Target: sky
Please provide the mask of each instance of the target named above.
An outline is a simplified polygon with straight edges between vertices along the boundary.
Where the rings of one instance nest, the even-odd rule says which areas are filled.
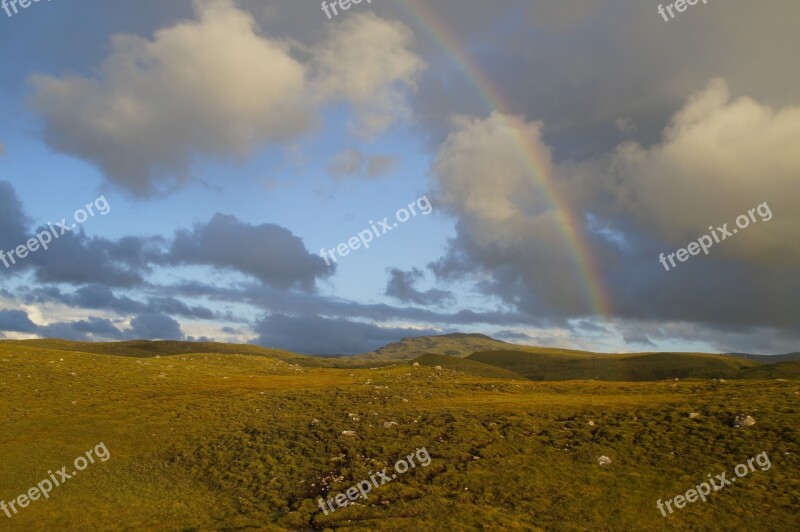
[[[614,352],[693,351],[775,354],[800,350],[800,104],[797,53],[800,4],[790,0],[704,2],[662,15],[657,1],[503,0],[374,0],[335,9],[307,0],[56,0],[0,9],[0,272],[0,337],[86,340],[167,339],[251,343],[309,354],[356,354],[410,336],[459,332],[481,333],[514,343]]]

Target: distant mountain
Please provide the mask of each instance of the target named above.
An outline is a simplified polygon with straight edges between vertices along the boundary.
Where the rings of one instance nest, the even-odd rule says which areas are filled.
[[[759,355],[743,353],[729,353],[726,355],[744,358],[766,364],[773,364],[783,362],[800,361],[800,352],[799,352],[780,355]]]
[[[444,335],[412,337],[403,339],[380,348],[375,351],[337,360],[337,362],[345,361],[350,364],[384,363],[406,361],[428,354],[445,355],[455,357],[465,358],[476,352],[520,347],[480,334],[453,333]]]

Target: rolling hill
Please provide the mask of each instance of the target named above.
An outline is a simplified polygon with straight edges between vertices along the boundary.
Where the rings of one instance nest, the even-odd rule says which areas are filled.
[[[465,358],[460,358],[444,355],[429,354],[418,357],[410,362],[416,362],[424,366],[434,367],[439,366],[443,368],[460,371],[468,375],[490,378],[518,380],[525,380],[525,377],[503,368],[489,364]]]
[[[314,357],[298,354],[287,351],[266,348],[250,344],[228,344],[212,342],[158,341],[139,340],[118,342],[79,342],[55,339],[44,339],[40,340],[4,340],[0,343],[22,347],[61,351],[89,353],[138,358],[149,358],[159,356],[173,356],[200,353],[207,353],[233,355],[245,355],[263,357],[284,361],[308,367],[317,367],[330,365],[324,360]]]
[[[0,500],[11,501],[54,471],[102,443],[110,457],[72,475],[68,483],[2,521],[4,530],[311,530],[709,530],[738,530],[745,515],[749,530],[791,530],[796,528],[800,433],[796,419],[798,381],[763,380],[654,382],[510,382],[513,372],[472,359],[440,355],[423,355],[417,368],[407,362],[377,369],[301,367],[266,349],[235,345],[166,343],[78,344],[71,341],[0,342],[0,417],[4,424],[0,445]],[[700,472],[727,470],[760,452],[769,453],[773,468],[755,471],[733,489],[714,495],[707,505],[691,507],[664,520],[654,502],[694,485]],[[369,498],[331,513],[320,510],[319,501],[335,496],[424,447],[430,465],[418,465],[370,492]],[[580,366],[598,362],[654,368],[665,362],[653,356],[554,355],[548,357]],[[508,352],[492,362],[549,358],[542,353]],[[740,414],[754,415],[757,424],[736,429],[730,422]],[[746,361],[754,379],[765,367]],[[460,371],[438,370],[428,364],[451,367]],[[611,496],[619,510],[608,511]],[[613,462],[600,466],[601,455]]]
[[[591,354],[565,355],[555,353],[506,350],[481,352],[472,355],[467,359],[496,366],[511,371],[531,380],[548,381],[573,380],[646,381],[680,378],[736,378],[742,369],[759,366],[758,362],[718,355],[676,353],[653,353],[614,355]]]
[[[480,334],[453,333],[444,335],[413,337],[403,339],[397,342],[391,343],[373,352],[337,359],[338,363],[353,364],[381,364],[411,360],[422,355],[433,354],[465,358],[476,352],[482,351],[506,349],[514,345]]]

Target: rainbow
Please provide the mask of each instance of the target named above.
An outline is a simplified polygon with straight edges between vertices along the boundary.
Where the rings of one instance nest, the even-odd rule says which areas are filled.
[[[538,184],[556,213],[558,225],[573,258],[589,303],[600,317],[608,321],[612,315],[612,307],[603,285],[600,281],[601,277],[589,247],[579,226],[577,217],[558,189],[548,163],[522,132],[516,133],[518,129],[509,123],[509,139],[518,153],[521,161]],[[484,102],[490,114],[496,112],[503,117],[512,117],[511,106],[490,78],[482,72],[478,64],[469,57],[450,30],[425,3],[426,0],[405,0],[401,5],[453,59]]]

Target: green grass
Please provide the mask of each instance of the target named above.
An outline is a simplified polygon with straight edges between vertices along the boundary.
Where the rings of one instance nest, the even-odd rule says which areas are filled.
[[[456,333],[447,335],[407,338],[387,345],[374,352],[344,358],[336,359],[340,365],[361,365],[393,363],[410,360],[423,355],[432,354],[466,358],[473,353],[480,351],[506,349],[513,345],[478,334],[468,334]]]
[[[531,380],[557,381],[564,380],[648,381],[653,380],[695,378],[733,378],[738,376],[743,369],[757,367],[759,363],[730,356],[680,353],[656,353],[609,355],[580,353],[574,354],[553,353],[542,350],[538,352],[507,350],[479,352],[472,355],[467,359],[496,366],[511,371]]]
[[[493,365],[464,358],[459,358],[446,355],[427,354],[413,359],[410,363],[416,362],[422,365],[432,367],[438,366],[448,369],[462,372],[468,375],[498,379],[514,379],[524,380],[524,377],[516,373]]]
[[[0,436],[0,499],[9,500],[102,441],[112,455],[107,462],[95,464],[10,520],[0,515],[3,530],[233,530],[448,530],[514,529],[519,530],[696,530],[715,529],[796,530],[800,498],[800,439],[797,409],[800,387],[798,380],[682,380],[678,382],[538,382],[480,377],[452,370],[405,364],[372,370],[304,367],[278,358],[216,352],[141,358],[108,355],[14,342],[0,342],[0,418],[4,424]],[[317,497],[341,491],[422,446],[434,460],[428,468],[416,468],[375,492],[366,503],[323,516],[316,503]],[[763,451],[768,452],[773,468],[752,474],[715,495],[704,505],[693,504],[666,519],[656,509],[655,500],[674,497],[707,478],[705,474],[722,472]],[[730,421],[741,412],[755,416],[754,427],[733,429]],[[611,456],[611,466],[597,466],[599,455]],[[356,430],[357,437],[342,437],[343,430]],[[703,416],[689,420],[689,411]]]

